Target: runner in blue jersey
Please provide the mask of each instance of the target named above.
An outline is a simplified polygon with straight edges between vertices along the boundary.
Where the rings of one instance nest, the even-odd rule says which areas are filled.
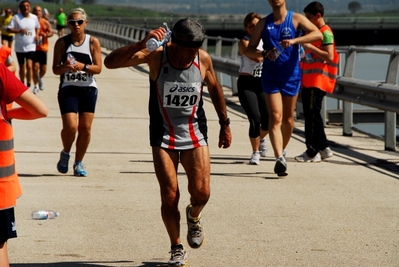
[[[260,20],[256,26],[251,38],[246,54],[251,57],[261,54],[264,56],[262,75],[262,87],[266,94],[266,100],[269,112],[269,129],[270,139],[276,160],[274,171],[277,175],[282,176],[286,175],[287,166],[283,151],[286,147],[290,139],[294,125],[294,110],[300,85],[301,74],[299,66],[299,44],[313,42],[322,39],[322,34],[305,16],[287,10],[285,0],[268,0],[272,8],[273,12]],[[264,44],[262,51],[257,50],[256,48],[261,38]],[[302,37],[300,33],[303,29],[307,34]]]

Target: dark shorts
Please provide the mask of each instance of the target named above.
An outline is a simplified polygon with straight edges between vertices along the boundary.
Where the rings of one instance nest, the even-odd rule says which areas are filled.
[[[41,65],[47,65],[47,52],[39,50],[36,50],[34,56],[33,61],[34,63],[38,62]]]
[[[17,237],[16,226],[15,221],[14,208],[8,208],[10,209],[0,210],[0,244],[1,244],[5,243],[8,239]]]
[[[14,41],[15,37],[16,36],[2,35],[1,36],[2,40],[6,40],[6,41],[10,42]]]
[[[56,29],[59,30],[66,28],[66,24],[65,26],[61,25],[56,25]]]
[[[98,89],[94,87],[87,87],[67,86],[69,87],[60,88],[58,92],[58,101],[61,114],[72,113],[85,113],[83,112],[94,113],[95,111],[96,103],[97,101]]]
[[[16,52],[18,62],[20,65],[25,64],[25,60],[29,60],[29,59],[33,61],[35,55],[35,51],[30,51],[32,52]]]

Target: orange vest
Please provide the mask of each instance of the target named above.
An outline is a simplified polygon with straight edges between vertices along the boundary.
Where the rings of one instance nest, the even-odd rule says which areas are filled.
[[[22,195],[22,191],[17,173],[16,172],[14,154],[14,148],[13,131],[12,126],[4,119],[0,106],[0,210],[7,209],[16,206],[16,199]]]
[[[11,54],[12,49],[7,46],[3,45],[2,45],[0,49],[0,63],[5,64],[7,59]]]
[[[302,81],[302,86],[308,88],[315,87],[320,89],[328,93],[332,93],[334,91],[338,70],[339,55],[336,50],[335,43],[333,43],[334,49],[334,57],[332,62],[326,62],[316,56],[312,53],[307,53],[305,58],[301,59]],[[322,41],[318,41],[311,44],[318,48],[322,49],[323,44]],[[323,32],[327,30],[331,31],[330,27],[326,25],[322,26],[319,31]],[[308,56],[311,55],[311,58]]]
[[[46,20],[47,19],[41,18],[39,22],[40,24],[40,34],[44,33],[45,34],[44,38],[43,36],[39,37],[42,38],[40,43],[36,45],[36,50],[44,51],[47,52],[48,50],[48,43],[47,30],[47,26],[45,22]]]

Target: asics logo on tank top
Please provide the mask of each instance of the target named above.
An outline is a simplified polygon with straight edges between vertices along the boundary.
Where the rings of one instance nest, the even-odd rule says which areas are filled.
[[[286,27],[281,30],[281,31],[283,39],[287,39],[292,38],[291,31],[291,29],[287,27]]]
[[[189,109],[194,106],[198,104],[198,100],[200,99],[201,86],[201,82],[193,83],[184,83],[168,82],[164,82],[164,88],[170,88],[164,91],[163,100],[163,107]]]
[[[169,93],[170,91],[171,93],[176,91],[179,92],[193,92],[195,91],[195,87],[191,86],[180,86],[179,84],[175,84],[169,89]]]

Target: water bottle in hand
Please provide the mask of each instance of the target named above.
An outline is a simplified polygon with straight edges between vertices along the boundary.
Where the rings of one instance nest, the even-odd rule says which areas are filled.
[[[32,212],[31,217],[34,220],[43,220],[52,219],[56,217],[59,217],[59,213],[52,210],[36,210]]]
[[[67,56],[67,60],[69,63],[70,64],[76,64],[76,60],[74,56],[70,53],[68,53]]]
[[[299,54],[301,59],[307,58],[306,57],[306,53],[303,46],[301,45],[299,45]]]
[[[281,44],[278,44],[273,50],[274,55],[274,59],[273,61],[277,60],[277,59],[280,55],[283,52],[284,48]]]
[[[147,49],[151,52],[155,51],[158,47],[162,46],[165,42],[169,41],[169,39],[171,35],[171,31],[168,27],[167,23],[165,21],[163,24],[166,28],[166,32],[164,38],[160,41],[154,38],[149,39],[146,44]]]

